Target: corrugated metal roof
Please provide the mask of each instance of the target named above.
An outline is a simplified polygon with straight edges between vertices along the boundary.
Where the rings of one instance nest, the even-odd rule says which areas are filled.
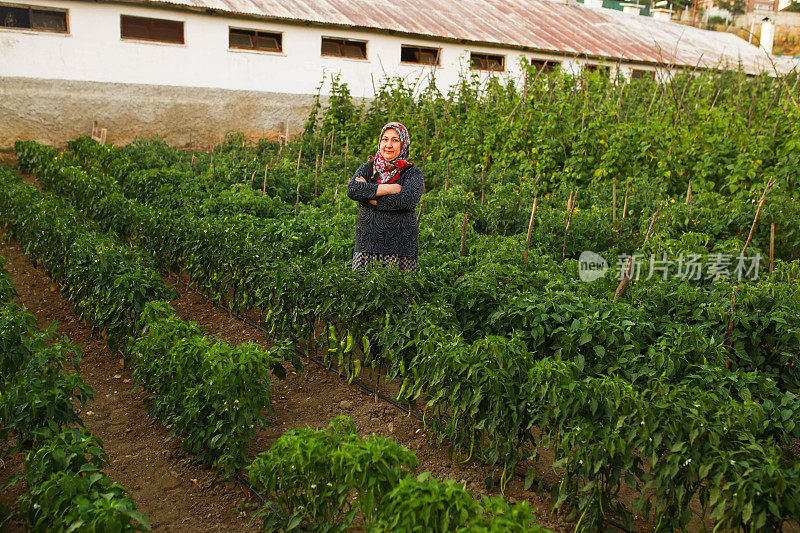
[[[763,51],[732,34],[704,30],[641,16],[632,16],[608,9],[598,10],[574,3],[567,4],[546,0],[193,0],[127,0],[132,3],[181,7],[260,17],[267,19],[395,32],[433,38],[502,46],[508,46],[563,55],[573,55],[708,68],[735,68],[740,62],[748,72],[772,71],[772,64]]]

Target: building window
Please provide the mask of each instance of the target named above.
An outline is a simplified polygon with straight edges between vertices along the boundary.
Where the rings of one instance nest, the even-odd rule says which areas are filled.
[[[367,59],[366,41],[356,41],[337,38],[331,38],[323,37],[321,44],[321,55],[326,56],[339,57],[364,60]]]
[[[282,34],[278,33],[243,29],[229,28],[229,48],[251,50],[274,52],[282,52]]]
[[[180,44],[184,44],[184,23],[179,21],[139,17],[126,15],[121,15],[121,36],[125,39],[130,39],[169,43]]]
[[[470,55],[470,64],[472,69],[479,70],[497,71],[501,72],[504,71],[504,66],[505,56],[471,52]]]
[[[24,29],[49,32],[62,33],[69,33],[68,25],[67,10],[53,9],[48,9],[24,5],[18,5],[0,4],[0,27],[5,28]]]
[[[429,48],[416,46],[402,45],[401,48],[401,62],[406,63],[411,63],[436,66],[440,65],[440,55],[441,49],[437,48]]]
[[[542,71],[545,75],[556,71],[560,67],[560,63],[556,61],[546,60],[534,60],[536,59],[530,61],[531,66],[538,70]]]
[[[593,64],[586,64],[584,69],[588,72],[594,72],[599,73],[601,77],[610,78],[610,69],[608,66]]]
[[[631,79],[643,79],[647,78],[651,79],[655,79],[655,72],[651,70],[633,69],[631,72]]]

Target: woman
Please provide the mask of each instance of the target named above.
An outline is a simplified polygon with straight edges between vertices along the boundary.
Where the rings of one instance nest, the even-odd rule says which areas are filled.
[[[402,270],[417,271],[418,242],[418,227],[414,210],[423,192],[423,173],[409,161],[410,140],[407,128],[398,122],[389,122],[381,131],[378,150],[374,158],[361,166],[349,181],[347,193],[350,199],[360,202],[356,226],[356,240],[352,267],[354,271],[365,269],[374,261],[398,266]]]

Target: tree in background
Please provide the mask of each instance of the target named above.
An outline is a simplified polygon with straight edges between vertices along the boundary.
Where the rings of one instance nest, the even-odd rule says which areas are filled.
[[[747,0],[716,0],[715,3],[716,6],[729,12],[732,19],[739,15],[746,13],[747,7]]]

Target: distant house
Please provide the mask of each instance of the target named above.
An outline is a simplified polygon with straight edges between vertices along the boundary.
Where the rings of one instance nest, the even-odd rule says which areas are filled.
[[[382,77],[395,76],[411,79],[432,77],[443,90],[457,82],[460,73],[468,69],[485,76],[518,76],[521,57],[543,68],[557,67],[576,74],[583,69],[597,69],[624,77],[667,76],[677,68],[734,68],[741,64],[749,74],[773,68],[764,52],[733,35],[712,32],[587,5],[544,0],[312,0],[128,0],[124,1],[0,0],[0,148],[19,138],[33,138],[57,144],[88,131],[94,119],[109,129],[109,140],[122,142],[135,136],[160,134],[175,144],[214,142],[228,130],[239,130],[253,137],[297,132],[324,77],[337,73],[356,97],[370,97]]]

